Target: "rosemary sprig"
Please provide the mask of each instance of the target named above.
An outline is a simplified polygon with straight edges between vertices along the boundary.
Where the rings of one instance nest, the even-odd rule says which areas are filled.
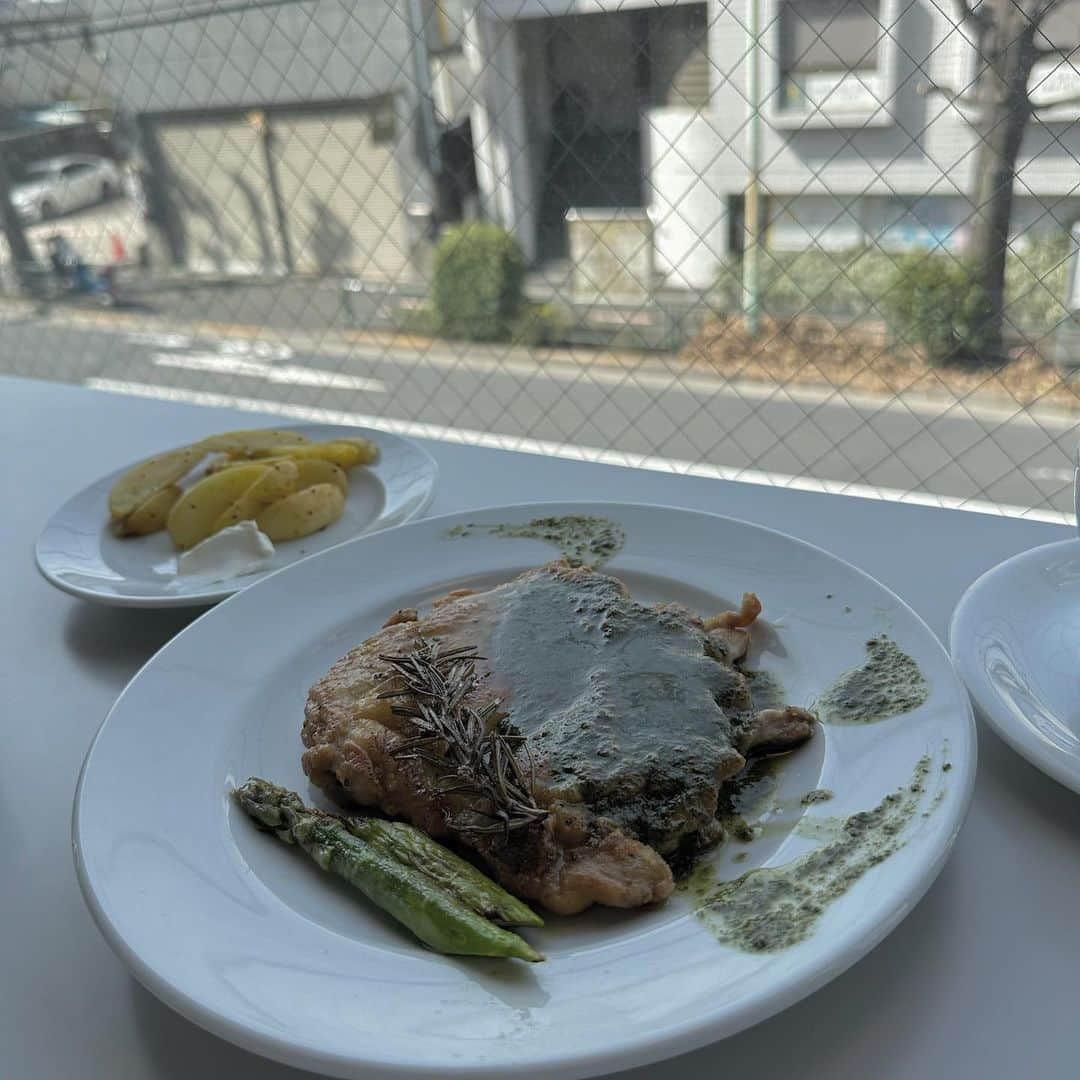
[[[549,813],[535,802],[533,761],[525,737],[502,729],[501,722],[491,723],[501,703],[497,698],[476,709],[467,702],[482,680],[475,667],[481,658],[472,645],[444,649],[439,641],[420,636],[414,650],[403,656],[380,655],[380,659],[391,666],[404,686],[379,694],[380,699],[398,699],[391,711],[412,721],[416,733],[393,751],[395,756],[423,761],[444,774],[439,789],[442,794],[470,795],[481,804],[468,807],[467,815],[487,818],[488,824],[452,817],[450,823],[458,832],[502,833],[507,841],[511,832],[544,819]],[[523,746],[529,767],[524,767],[515,750]]]

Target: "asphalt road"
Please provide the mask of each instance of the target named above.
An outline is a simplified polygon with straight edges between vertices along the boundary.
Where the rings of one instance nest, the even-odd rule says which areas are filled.
[[[786,390],[688,374],[651,358],[632,371],[467,346],[422,349],[332,345],[297,351],[276,341],[134,332],[116,327],[73,326],[33,317],[0,320],[0,371],[151,396],[294,411],[292,415],[354,414],[358,422],[374,422],[408,433],[484,443],[524,441],[527,449],[709,473],[804,486],[856,485],[855,493],[881,487],[888,498],[902,492],[1053,512],[1070,511],[1072,462],[1080,433],[1072,417],[1003,408],[944,407],[924,400],[879,400],[801,388]]]

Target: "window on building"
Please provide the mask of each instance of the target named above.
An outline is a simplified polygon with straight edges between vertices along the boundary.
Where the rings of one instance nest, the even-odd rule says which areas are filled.
[[[876,88],[874,80],[878,72],[883,32],[881,17],[881,0],[781,0],[779,19],[781,101],[786,106],[873,107]]]
[[[707,4],[681,4],[650,12],[646,39],[651,81],[651,98],[655,103],[678,107],[702,108],[708,104],[710,71],[708,56],[708,29]]]
[[[1075,100],[1080,92],[1080,65],[1076,62],[1080,51],[1080,0],[1063,0],[1043,19],[1037,43],[1045,52],[1037,63],[1030,80],[1033,102],[1040,107],[1052,106],[1059,101],[1071,102],[1071,112],[1075,113]]]

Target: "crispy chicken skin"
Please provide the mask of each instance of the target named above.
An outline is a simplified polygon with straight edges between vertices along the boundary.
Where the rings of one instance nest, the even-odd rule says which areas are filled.
[[[665,900],[675,887],[667,859],[676,853],[708,847],[722,836],[715,815],[720,785],[743,768],[747,753],[791,748],[813,733],[810,715],[794,708],[753,712],[746,680],[734,664],[745,655],[751,625],[761,608],[756,596],[747,593],[741,608],[706,621],[676,604],[647,606],[634,601],[623,583],[597,571],[556,561],[487,591],[458,590],[435,601],[426,615],[407,608],[392,615],[385,627],[345,655],[311,690],[305,709],[303,765],[311,781],[339,802],[374,807],[467,848],[504,887],[557,913],[573,914],[595,903],[628,909]],[[395,715],[381,693],[396,686],[394,672],[380,656],[410,653],[422,636],[448,647],[472,645],[484,659],[477,664],[484,677],[469,701],[477,709],[498,698],[497,719],[525,737],[533,767],[533,794],[547,817],[510,833],[464,831],[453,824],[466,796],[446,793],[431,762],[401,755],[402,744],[413,735],[410,719]]]

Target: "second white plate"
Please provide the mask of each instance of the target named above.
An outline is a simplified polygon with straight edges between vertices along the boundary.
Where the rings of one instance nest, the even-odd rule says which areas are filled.
[[[971,585],[956,608],[950,627],[950,648],[958,671],[971,692],[981,715],[1008,744],[1048,775],[1075,791],[1080,792],[1080,567],[1080,540],[1072,539],[1026,551],[992,568]]]
[[[438,466],[429,453],[411,440],[385,432],[360,428],[325,425],[274,425],[280,430],[289,430],[316,440],[359,435],[378,444],[381,456],[374,465],[351,470],[349,491],[342,517],[322,531],[296,541],[279,544],[270,565],[262,571],[211,584],[176,577],[176,551],[165,531],[143,537],[118,539],[109,528],[107,501],[111,486],[130,466],[106,476],[73,497],[53,515],[38,539],[35,552],[38,569],[52,585],[81,598],[114,606],[157,608],[209,605],[235,593],[288,564],[351,539],[398,525],[420,515],[434,496],[438,475]]]

